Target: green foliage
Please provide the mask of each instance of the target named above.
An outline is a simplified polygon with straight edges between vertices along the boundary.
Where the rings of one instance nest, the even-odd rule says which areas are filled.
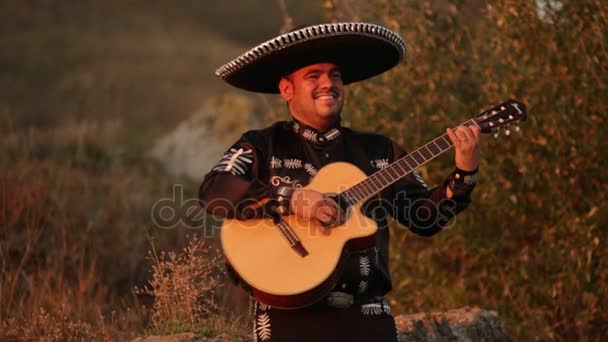
[[[529,119],[522,124],[522,134],[496,140],[485,138],[482,154],[481,178],[471,207],[455,220],[451,228],[429,240],[398,233],[393,240],[392,264],[395,288],[391,296],[396,312],[431,311],[470,305],[498,310],[516,339],[566,340],[579,339],[597,340],[608,333],[608,266],[601,255],[607,248],[607,177],[604,171],[608,157],[605,131],[608,108],[607,89],[608,49],[605,41],[608,28],[608,3],[594,0],[562,1],[561,9],[547,10],[547,16],[540,19],[534,1],[521,0],[471,1],[433,1],[379,0],[367,2],[325,1],[332,19],[352,19],[379,22],[399,32],[406,40],[408,54],[406,63],[379,77],[350,87],[345,119],[354,126],[384,132],[411,150],[489,106],[512,96],[528,105]],[[444,157],[420,170],[429,181],[440,183],[454,165],[450,157]]]

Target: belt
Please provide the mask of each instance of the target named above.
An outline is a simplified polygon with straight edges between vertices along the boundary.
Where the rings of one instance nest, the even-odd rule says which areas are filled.
[[[349,308],[356,304],[365,304],[381,302],[384,298],[381,296],[356,296],[352,294],[344,292],[335,291],[329,293],[325,298],[318,303],[321,307],[323,306],[331,308],[335,308],[344,309]]]

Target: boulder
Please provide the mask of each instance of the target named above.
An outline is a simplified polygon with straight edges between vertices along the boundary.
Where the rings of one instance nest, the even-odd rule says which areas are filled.
[[[170,174],[178,176],[185,176],[196,181],[201,181],[203,176],[218,162],[225,151],[247,130],[261,127],[261,115],[254,99],[248,95],[232,94],[226,94],[218,97],[211,97],[187,120],[179,124],[176,128],[159,139],[148,152],[149,156],[161,162]]]
[[[414,342],[431,341],[435,342],[452,341],[466,342],[481,341],[513,341],[510,337],[495,311],[490,311],[477,308],[465,307],[444,312],[426,313],[420,313],[405,315],[400,315],[395,317],[397,328],[399,332],[400,342]]]

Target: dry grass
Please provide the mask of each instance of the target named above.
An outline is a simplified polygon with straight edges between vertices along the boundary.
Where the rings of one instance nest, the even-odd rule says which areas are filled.
[[[217,303],[216,292],[222,284],[222,265],[217,252],[213,250],[195,235],[180,253],[172,252],[162,252],[158,255],[154,249],[149,256],[153,263],[152,268],[152,278],[144,288],[136,288],[135,292],[140,295],[148,295],[154,298],[151,320],[151,332],[164,334],[213,328],[210,323],[217,322],[219,308]]]
[[[160,229],[151,222],[151,209],[156,199],[169,197],[174,182],[179,182],[196,194],[196,186],[186,181],[168,177],[155,162],[148,160],[129,143],[130,136],[120,121],[86,122],[71,123],[49,130],[14,131],[1,137],[0,207],[0,339],[28,339],[54,341],[93,340],[124,340],[144,332],[167,333],[179,330],[190,330],[207,334],[220,331],[238,334],[247,324],[231,313],[224,314],[218,300],[226,300],[223,292],[219,293],[222,275],[213,240],[188,239],[186,232],[196,228],[178,226],[170,230]],[[149,288],[133,295],[132,288],[147,282],[150,278],[145,257],[149,248],[146,231],[155,242],[155,248],[164,252],[151,254],[155,262]],[[182,253],[175,253],[183,246],[187,246]]]

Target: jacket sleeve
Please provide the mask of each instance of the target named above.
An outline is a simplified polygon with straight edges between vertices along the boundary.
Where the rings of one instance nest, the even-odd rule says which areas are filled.
[[[265,143],[262,135],[254,130],[246,133],[226,151],[219,161],[204,178],[199,190],[199,198],[201,206],[208,212],[220,218],[226,218],[249,219],[266,217],[274,204],[273,187],[262,182],[261,165],[265,164]]]
[[[392,185],[384,195],[384,200],[391,203],[393,216],[403,225],[407,227],[413,232],[422,236],[431,236],[437,233],[455,216],[466,208],[471,201],[470,193],[471,195],[472,188],[449,199],[446,196],[446,190],[450,177],[440,185],[434,188],[429,188],[416,171],[414,171]],[[392,162],[396,161],[406,155],[406,154],[396,143],[392,142]]]

